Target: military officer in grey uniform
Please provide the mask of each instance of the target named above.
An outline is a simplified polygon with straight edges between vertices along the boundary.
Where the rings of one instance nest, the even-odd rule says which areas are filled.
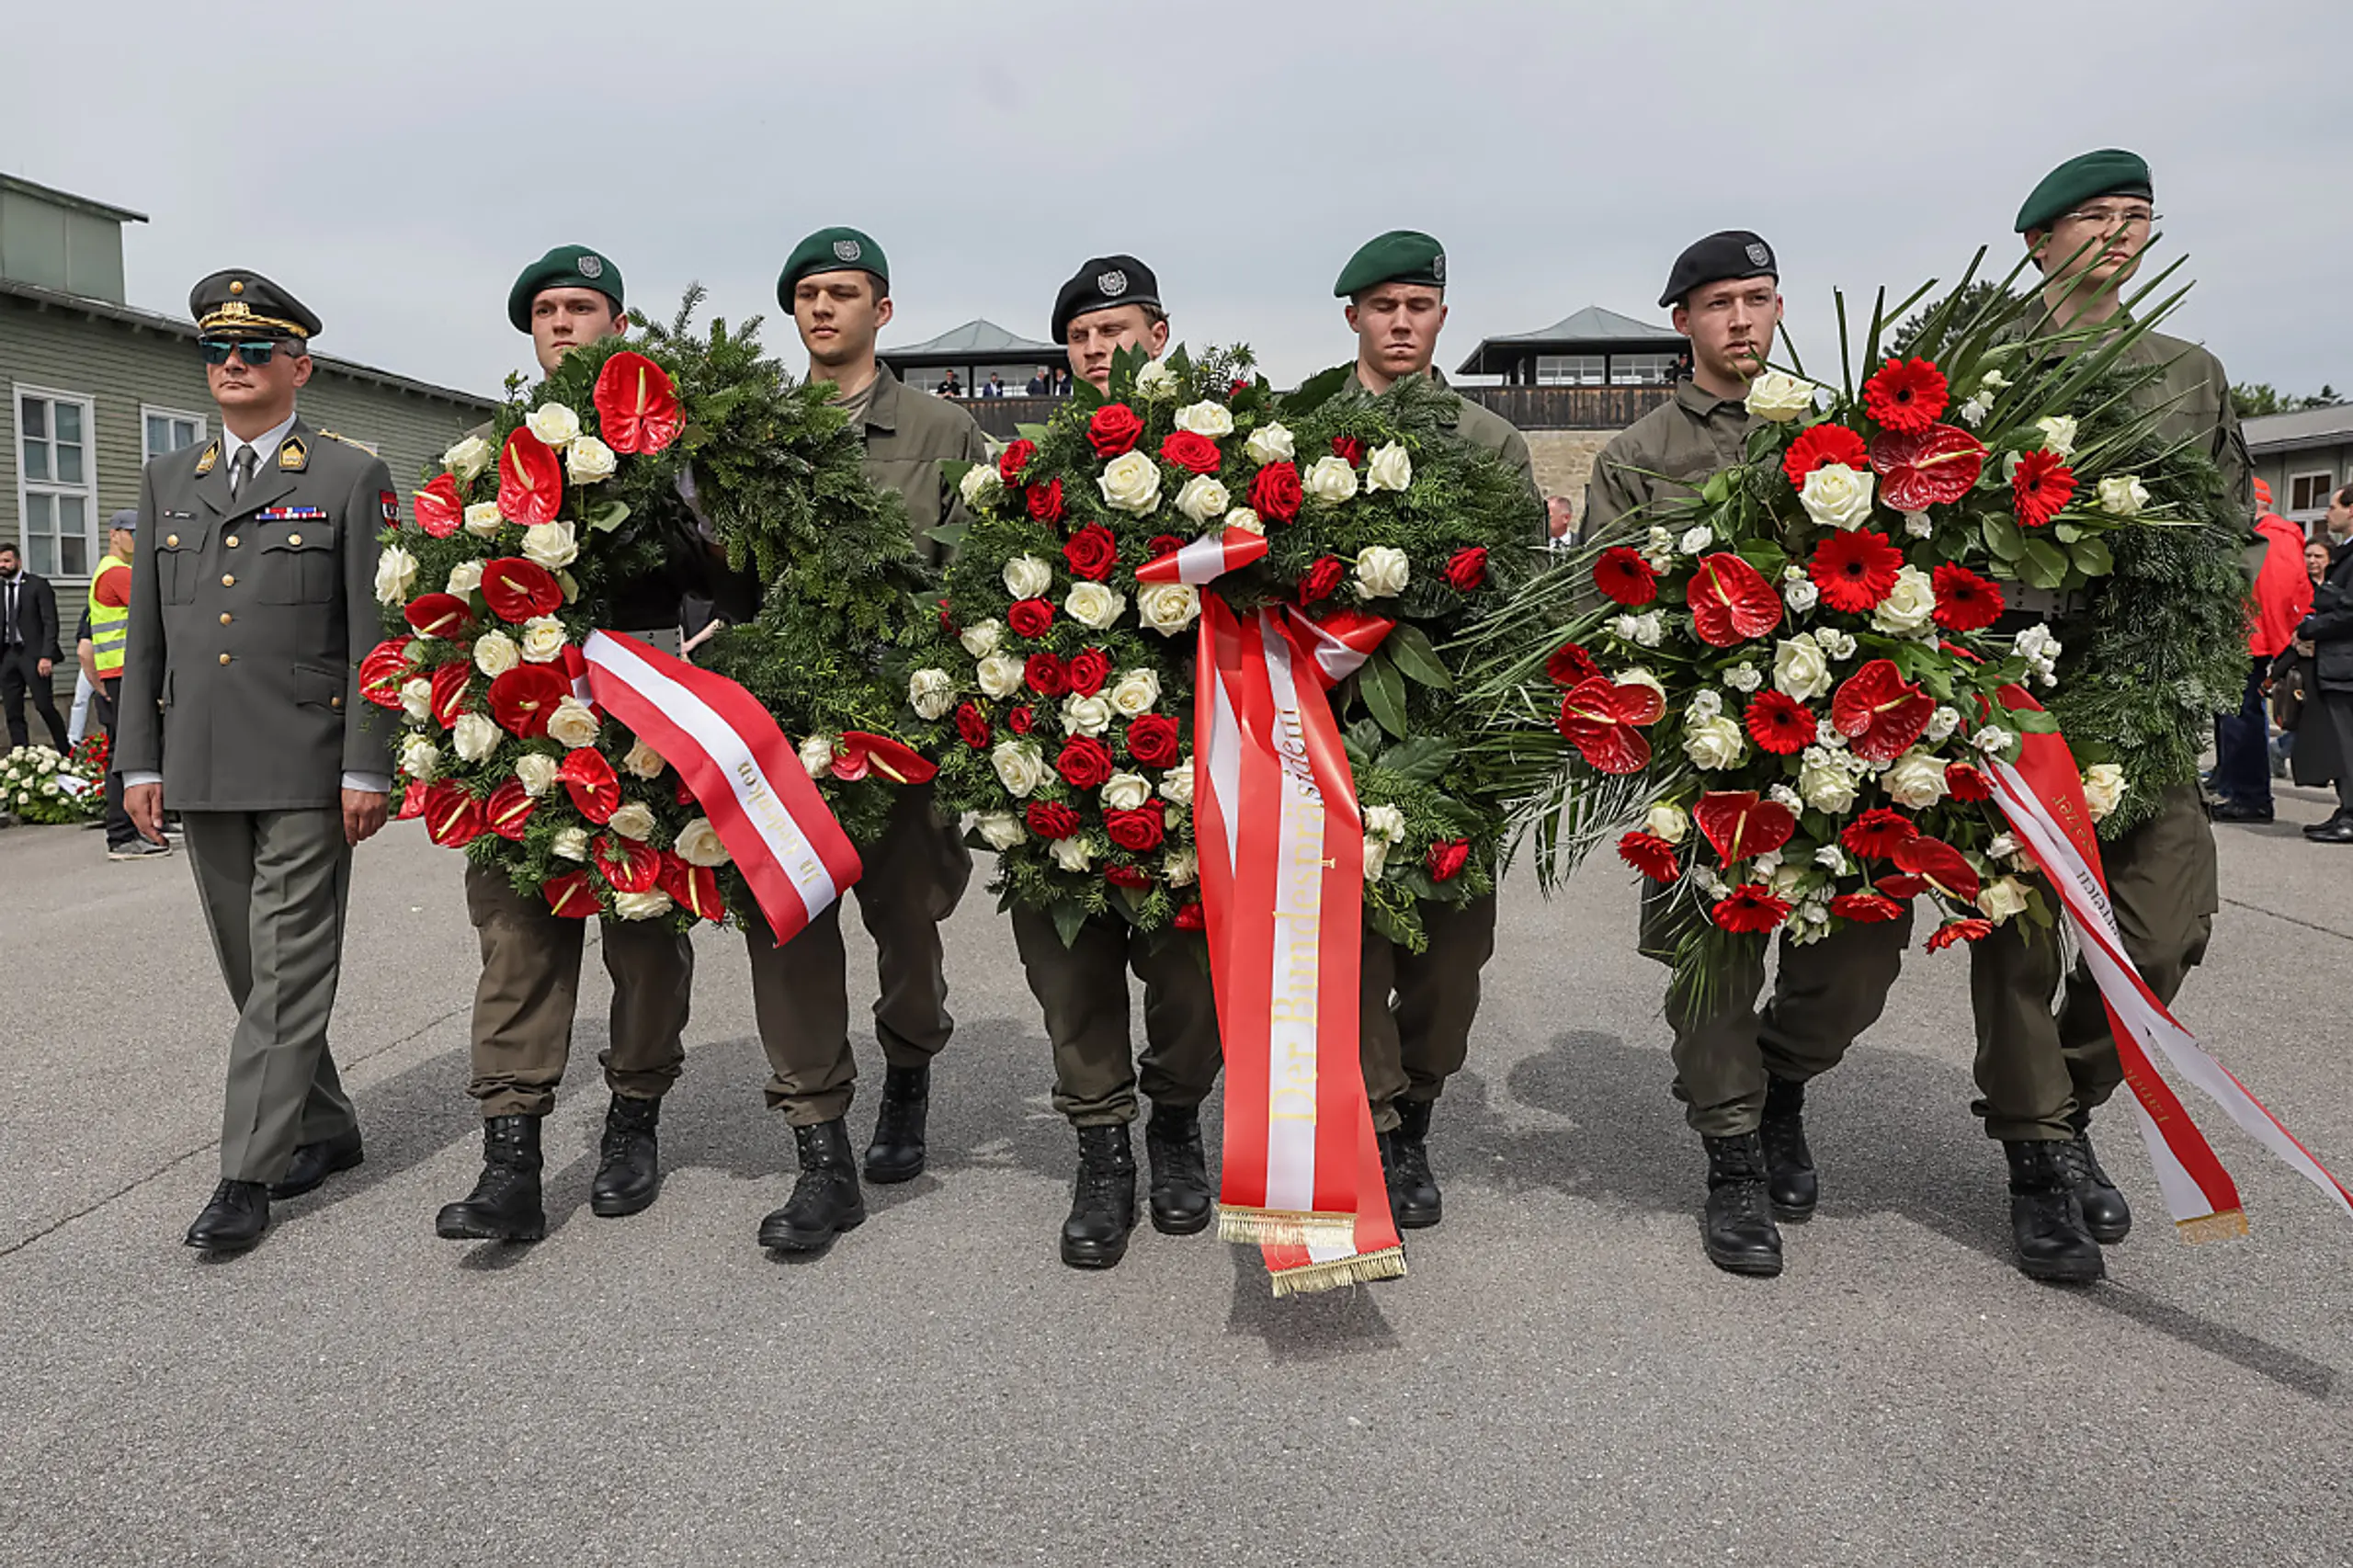
[[[811,233],[790,253],[776,285],[779,304],[791,313],[809,358],[809,377],[835,383],[838,404],[863,435],[867,478],[904,496],[917,548],[931,562],[943,552],[929,534],[961,506],[944,478],[943,462],[986,460],[986,440],[970,415],[950,401],[911,393],[875,357],[876,335],[893,315],[887,256],[870,234],[835,226]],[[885,1184],[910,1180],[925,1168],[930,1063],[951,1034],[939,926],[955,909],[972,872],[959,824],[942,819],[928,784],[901,789],[881,840],[861,851],[863,872],[852,892],[876,949],[880,994],[872,1011],[886,1068],[879,1114],[863,1160],[866,1178]],[[760,1244],[791,1255],[821,1252],[866,1212],[845,1121],[858,1075],[849,1040],[846,962],[838,900],[780,948],[755,912],[745,933],[756,1019],[772,1074],[766,1095],[792,1127],[801,1175],[787,1203],[763,1220]]]
[[[1480,999],[1480,972],[1493,953],[1497,903],[1493,894],[1459,904],[1426,901],[1420,908],[1428,946],[1418,955],[1365,926],[1360,961],[1360,1057],[1376,1133],[1381,1142],[1394,1219],[1402,1229],[1431,1227],[1442,1219],[1442,1196],[1429,1165],[1427,1143],[1434,1107],[1447,1079],[1461,1069]],[[1375,237],[1356,251],[1333,286],[1359,344],[1354,367],[1338,397],[1377,397],[1403,377],[1418,374],[1444,380],[1431,368],[1437,338],[1446,316],[1447,258],[1438,241],[1425,233],[1399,230]],[[1530,450],[1521,433],[1484,406],[1465,398],[1460,405],[1454,433],[1463,441],[1496,453],[1526,476],[1531,505],[1530,548],[1546,538]]]
[[[1675,1090],[1708,1153],[1710,1184],[1703,1210],[1703,1247],[1712,1261],[1728,1271],[1768,1277],[1781,1270],[1781,1238],[1775,1221],[1808,1219],[1818,1203],[1818,1179],[1802,1121],[1806,1084],[1834,1066],[1882,1012],[1914,926],[1910,908],[1897,920],[1850,924],[1815,943],[1780,941],[1771,995],[1760,1015],[1755,1004],[1766,980],[1764,943],[1745,943],[1701,996],[1671,983],[1665,1009],[1674,1037]],[[1748,383],[1767,366],[1783,311],[1775,254],[1759,234],[1725,230],[1696,241],[1677,258],[1659,302],[1691,345],[1691,370],[1665,402],[1613,438],[1597,458],[1586,496],[1589,526],[1639,537],[1670,502],[1689,498],[1711,474],[1742,462],[1756,419],[1745,407]],[[1646,882],[1641,919],[1641,950],[1671,965],[1681,930],[1667,892]]]
[[[478,1101],[484,1126],[484,1167],[471,1195],[438,1210],[436,1233],[451,1240],[536,1241],[545,1234],[540,1123],[551,1108],[569,1055],[584,951],[586,922],[556,916],[540,899],[521,897],[502,873],[470,859],[463,872],[468,911],[477,934],[483,966],[472,1009],[471,1096]],[[610,1097],[589,1202],[599,1217],[629,1216],[652,1205],[660,1187],[657,1133],[660,1101],[681,1070],[694,965],[689,938],[661,921],[600,920],[601,954],[612,982],[608,1048],[599,1055]],[[589,247],[563,244],[523,269],[509,292],[510,324],[530,335],[540,370],[551,375],[568,351],[625,329],[624,285],[612,259]],[[676,631],[680,581],[671,576],[647,579],[608,610],[615,630]]]
[[[270,1199],[297,1196],[363,1158],[358,1120],[332,1060],[326,1035],[339,973],[352,848],[383,826],[391,781],[388,717],[358,696],[358,665],[381,635],[373,590],[380,528],[397,516],[398,499],[385,464],[361,449],[312,430],[296,412],[321,321],[288,291],[249,269],[210,274],[189,295],[210,391],[222,415],[219,438],[151,461],[142,477],[118,737],[127,812],[144,837],[160,843],[163,811],[177,811],[202,907],[238,1019],[230,1044],[219,1187],[185,1237],[189,1245],[219,1254],[251,1248],[268,1227]]]

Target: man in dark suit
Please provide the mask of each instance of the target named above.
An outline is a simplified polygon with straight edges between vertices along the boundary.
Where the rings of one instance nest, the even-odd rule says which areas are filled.
[[[25,746],[29,737],[24,705],[28,690],[49,730],[53,746],[62,753],[70,751],[67,726],[55,703],[51,674],[62,654],[59,644],[60,625],[53,589],[46,579],[24,569],[18,547],[12,543],[0,544],[0,706],[5,709],[10,748]]]

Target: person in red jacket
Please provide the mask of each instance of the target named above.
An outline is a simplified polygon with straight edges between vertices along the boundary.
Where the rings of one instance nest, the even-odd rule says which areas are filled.
[[[2211,780],[2216,799],[2209,813],[2217,822],[2271,822],[2274,817],[2265,699],[2272,660],[2290,646],[2298,626],[2313,609],[2313,585],[2303,563],[2303,531],[2272,511],[2268,484],[2258,479],[2253,484],[2259,512],[2255,527],[2267,548],[2251,594],[2248,639],[2253,660],[2241,710],[2218,716],[2216,722],[2217,762]]]

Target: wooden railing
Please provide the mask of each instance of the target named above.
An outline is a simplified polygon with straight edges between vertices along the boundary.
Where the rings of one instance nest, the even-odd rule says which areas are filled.
[[[1620,430],[1671,397],[1672,388],[1649,386],[1573,387],[1562,386],[1471,386],[1455,389],[1523,430]],[[988,434],[1000,440],[1012,438],[1019,423],[1044,423],[1067,400],[1025,396],[959,400]]]

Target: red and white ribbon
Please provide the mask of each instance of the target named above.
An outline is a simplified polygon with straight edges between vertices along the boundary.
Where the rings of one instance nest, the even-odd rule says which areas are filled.
[[[1250,530],[1229,527],[1215,535],[1205,535],[1138,568],[1139,583],[1203,585],[1265,555],[1269,548],[1266,538]]]
[[[779,943],[789,940],[857,881],[862,870],[858,856],[770,713],[743,687],[620,633],[597,631],[585,642],[586,678],[597,705],[635,733],[679,772],[739,868]]]

